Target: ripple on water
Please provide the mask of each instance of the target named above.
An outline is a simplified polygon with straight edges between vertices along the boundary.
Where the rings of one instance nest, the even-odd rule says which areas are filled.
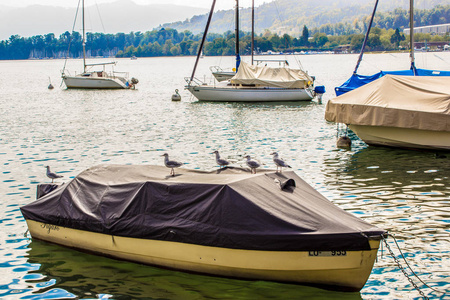
[[[216,168],[210,153],[217,149],[237,166],[245,166],[243,157],[248,154],[264,163],[264,168],[273,168],[271,152],[278,151],[300,176],[341,208],[397,236],[399,245],[408,256],[408,263],[431,285],[450,290],[450,213],[449,158],[437,159],[434,153],[400,150],[367,146],[350,131],[352,150],[336,148],[336,125],[324,121],[325,105],[332,94],[325,94],[323,106],[316,103],[268,104],[209,103],[193,102],[186,93],[180,103],[172,103],[167,96],[184,83],[177,77],[191,71],[190,58],[143,58],[138,65],[126,60],[120,61],[133,71],[140,71],[139,78],[145,83],[136,91],[70,91],[54,89],[51,93],[39,86],[30,92],[30,87],[42,73],[60,79],[61,60],[3,62],[2,74],[14,82],[28,82],[27,89],[7,85],[3,87],[0,105],[8,117],[1,135],[2,178],[0,184],[0,260],[14,263],[0,266],[1,280],[8,284],[0,286],[0,299],[46,299],[108,297],[120,299],[138,298],[142,296],[164,299],[282,299],[336,298],[399,299],[420,297],[398,269],[394,261],[386,255],[377,261],[368,282],[360,293],[345,294],[298,286],[258,281],[252,282],[186,274],[91,256],[72,250],[48,246],[19,238],[26,230],[26,224],[19,210],[6,208],[13,205],[17,208],[35,199],[35,185],[47,181],[44,166],[48,165],[64,175],[64,181],[70,180],[87,168],[102,163],[162,165],[161,154],[167,152],[176,159],[188,163],[185,167],[204,170]],[[346,65],[353,65],[355,56],[304,56],[312,74],[327,80],[324,84],[335,87],[348,77],[342,71]],[[366,58],[396,66],[400,60],[379,53]],[[210,74],[208,62],[204,68],[199,65],[199,74]],[[432,291],[424,287],[426,295]]]

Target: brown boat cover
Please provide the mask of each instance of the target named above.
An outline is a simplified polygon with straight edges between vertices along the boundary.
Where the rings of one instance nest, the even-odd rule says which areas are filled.
[[[326,121],[356,125],[382,126],[439,131],[450,131],[450,81],[449,77],[385,75],[377,80],[330,100],[327,104],[325,115]]]
[[[235,76],[230,79],[232,84],[237,84],[252,85],[283,88],[304,88],[312,84],[313,80],[307,73],[300,69],[292,69],[284,67],[274,68],[266,66],[250,65],[242,61]]]
[[[226,248],[281,251],[316,250],[365,250],[370,249],[367,236],[382,235],[384,231],[335,206],[292,171],[277,173],[270,171],[251,174],[247,169],[227,168],[212,172],[178,169],[176,177],[169,176],[169,169],[161,166],[99,165],[86,170],[72,180],[20,209],[25,219],[71,228],[119,236],[170,241]]]

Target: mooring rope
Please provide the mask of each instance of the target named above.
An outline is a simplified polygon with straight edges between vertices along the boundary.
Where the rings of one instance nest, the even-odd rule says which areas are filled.
[[[399,268],[408,280],[424,299],[429,299],[424,293],[411,278],[407,273],[405,269],[395,255],[387,242],[387,241],[384,236],[382,236],[382,240],[383,240],[387,250],[389,251],[389,253]],[[443,294],[447,294],[447,292],[438,290],[430,286],[421,279],[412,269],[410,265],[407,261],[406,258],[401,250],[395,237],[393,234],[388,233],[387,236],[391,236],[393,239],[397,248],[399,251],[402,258],[413,275],[424,285],[434,291]]]

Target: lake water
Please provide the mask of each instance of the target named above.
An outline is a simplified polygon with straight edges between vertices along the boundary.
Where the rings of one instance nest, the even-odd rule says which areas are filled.
[[[367,283],[360,293],[341,293],[297,285],[258,281],[247,281],[189,274],[100,257],[31,239],[19,208],[35,199],[36,184],[49,182],[45,175],[45,166],[49,165],[68,181],[85,169],[98,164],[163,164],[162,153],[167,152],[174,158],[186,162],[185,168],[208,170],[216,168],[212,151],[218,150],[236,166],[243,165],[243,156],[248,154],[262,162],[264,168],[274,168],[270,154],[275,150],[311,185],[340,207],[395,235],[412,269],[429,285],[440,290],[450,290],[450,154],[438,157],[434,153],[376,147],[369,147],[352,134],[353,144],[351,151],[336,148],[337,125],[323,120],[326,103],[334,94],[333,88],[351,76],[357,55],[313,55],[309,56],[288,56],[291,66],[296,66],[296,58],[327,90],[322,102],[269,104],[199,103],[183,90],[185,77],[190,76],[195,57],[122,59],[115,70],[126,71],[140,80],[137,90],[98,91],[68,90],[58,88],[64,60],[14,61],[0,61],[0,105],[2,116],[0,123],[0,299],[240,299],[370,299],[421,298],[387,252],[379,258]],[[369,74],[381,70],[409,69],[408,54],[366,54],[360,69],[360,73]],[[417,67],[450,70],[450,53],[417,53],[416,61]],[[210,78],[209,66],[219,64],[223,67],[232,67],[233,58],[206,57],[200,61],[196,77]],[[450,298],[431,290],[412,278],[429,298]],[[68,62],[69,71],[80,71],[81,60]],[[182,102],[172,102],[170,98],[176,88],[181,91]],[[48,91],[49,79],[56,88]],[[396,253],[393,240],[389,238],[389,243]]]

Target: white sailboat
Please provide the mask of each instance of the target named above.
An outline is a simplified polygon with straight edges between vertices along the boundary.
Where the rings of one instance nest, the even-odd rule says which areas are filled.
[[[82,37],[83,59],[83,72],[78,74],[71,75],[64,67],[62,71],[62,78],[67,88],[90,89],[129,89],[134,88],[138,81],[136,78],[129,79],[128,73],[124,72],[118,72],[114,71],[113,67],[117,62],[96,63],[86,64],[86,54],[85,23],[85,11],[84,0],[82,0],[82,11],[81,9],[82,17]],[[106,71],[107,66],[111,67],[112,71]],[[101,69],[93,69],[97,67],[101,67]]]
[[[313,79],[305,72],[299,69],[279,68],[272,68],[265,66],[254,66],[241,62],[238,72],[228,81],[219,83],[214,85],[205,85],[198,81],[194,81],[186,87],[199,101],[230,101],[237,102],[294,101],[311,100],[314,96]]]
[[[240,61],[239,48],[239,2],[236,0],[236,66],[237,72],[228,80],[211,85],[202,82],[194,77],[195,71],[208,29],[215,4],[214,0],[202,40],[193,72],[191,77],[186,79],[187,84],[186,88],[200,101],[220,101],[243,102],[309,101],[313,99],[315,95],[314,84],[314,78],[310,76],[304,71],[300,69],[292,69],[285,67],[272,68],[265,66],[260,66],[250,65]],[[225,74],[220,70],[216,70],[219,75],[226,78],[232,75],[232,73]],[[253,44],[252,46],[252,63],[253,61]]]

